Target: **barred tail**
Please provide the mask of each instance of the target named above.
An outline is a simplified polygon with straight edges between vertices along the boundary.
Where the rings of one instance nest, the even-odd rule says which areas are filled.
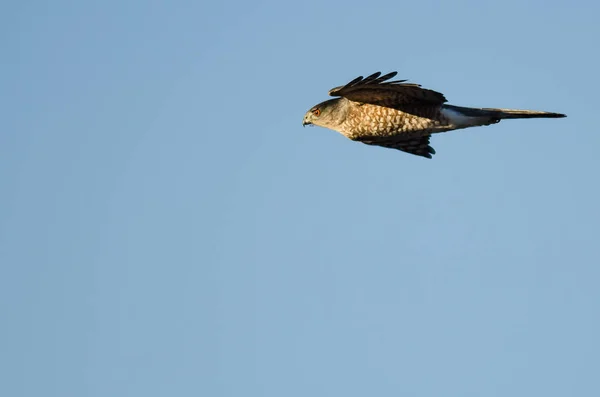
[[[544,111],[524,110],[511,109],[493,108],[473,108],[450,105],[444,105],[444,107],[452,111],[457,112],[467,117],[484,118],[488,117],[493,120],[512,119],[537,118],[562,118],[567,116],[564,114]]]
[[[493,118],[504,119],[511,119],[534,118],[562,118],[567,115],[558,113],[542,111],[526,110],[506,109],[488,108],[484,108],[480,110],[486,113]]]

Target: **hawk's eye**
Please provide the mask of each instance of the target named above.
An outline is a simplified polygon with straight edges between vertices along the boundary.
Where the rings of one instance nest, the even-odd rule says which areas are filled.
[[[321,110],[317,108],[313,110],[312,109],[312,113],[316,116],[319,117],[321,113]]]

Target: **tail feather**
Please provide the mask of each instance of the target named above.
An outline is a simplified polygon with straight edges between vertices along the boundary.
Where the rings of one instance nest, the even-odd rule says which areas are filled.
[[[567,116],[564,114],[551,112],[530,110],[505,109],[497,108],[482,108],[481,111],[486,113],[493,118],[506,119],[536,118],[562,118]]]
[[[564,114],[551,112],[530,110],[505,109],[499,108],[473,108],[450,105],[445,105],[445,107],[469,117],[488,117],[493,120],[512,119],[537,118],[562,118],[567,116]]]

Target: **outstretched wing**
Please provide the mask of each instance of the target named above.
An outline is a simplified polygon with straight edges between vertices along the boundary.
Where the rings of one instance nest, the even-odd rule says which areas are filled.
[[[354,138],[354,140],[370,145],[379,146],[403,151],[415,155],[425,157],[431,159],[436,152],[430,145],[430,135],[415,137],[404,137],[400,136],[381,137],[362,137]]]
[[[353,80],[344,86],[334,88],[329,91],[329,95],[343,97],[356,102],[365,103],[392,108],[400,110],[407,105],[440,105],[446,101],[444,95],[435,91],[421,88],[418,84],[405,83],[406,80],[386,81],[396,76],[397,72],[392,72],[382,76],[379,71],[365,78],[361,76]]]

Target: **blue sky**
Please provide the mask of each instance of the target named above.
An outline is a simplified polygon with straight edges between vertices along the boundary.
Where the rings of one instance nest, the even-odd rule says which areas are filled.
[[[416,2],[247,2],[139,1],[59,2],[26,1],[3,5],[0,14],[1,73],[0,194],[0,396],[416,396],[600,396],[600,251],[598,240],[600,194],[597,121],[599,6],[594,1]],[[496,125],[441,134],[431,140],[438,154],[431,160],[353,142],[330,130],[301,127],[303,112],[327,98],[327,90],[360,75],[396,70],[401,77],[444,93],[451,104],[465,106],[523,108],[567,113],[567,119],[506,121]]]

